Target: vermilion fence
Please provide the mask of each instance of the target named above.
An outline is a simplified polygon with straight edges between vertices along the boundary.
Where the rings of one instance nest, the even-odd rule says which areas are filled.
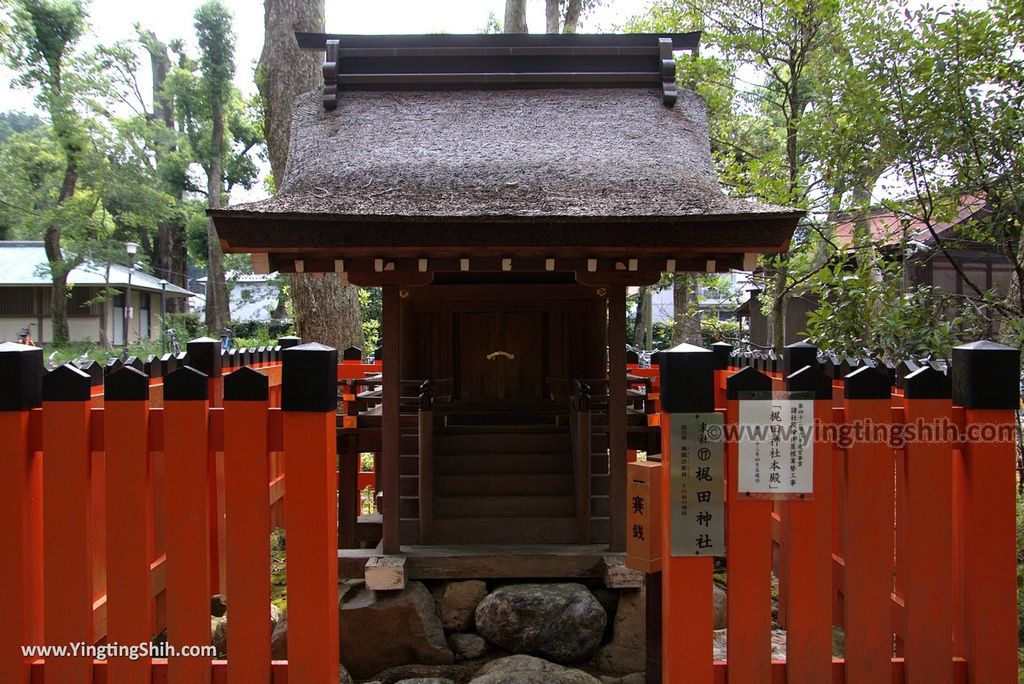
[[[331,348],[307,345],[222,355],[215,340],[196,340],[171,371],[153,379],[134,365],[111,369],[98,393],[91,375],[68,364],[43,376],[41,350],[9,344],[0,346],[0,475],[6,490],[0,501],[0,520],[5,530],[4,554],[0,554],[0,610],[0,682],[231,682],[338,681],[335,423],[337,353]],[[171,648],[210,645],[210,595],[221,590],[231,595],[231,640],[245,647],[224,662],[185,656],[95,659],[87,653],[69,657],[28,657],[22,647],[102,645],[140,648],[164,629]],[[289,662],[270,663],[270,532],[273,523],[288,522]],[[282,498],[285,461],[291,487],[302,495]]]
[[[674,372],[661,372],[662,401],[683,402],[688,412],[716,410],[724,415],[725,429],[738,427],[739,401],[744,392],[782,390],[809,392],[815,397],[814,494],[806,500],[772,501],[741,496],[737,490],[738,443],[726,443],[726,567],[728,587],[728,658],[717,662],[712,659],[712,558],[672,557],[669,527],[662,528],[658,574],[650,585],[660,596],[661,655],[648,668],[662,667],[663,681],[710,682],[1015,682],[1017,671],[1017,649],[1015,509],[1016,410],[1019,405],[1019,351],[984,341],[955,349],[948,375],[929,366],[892,366],[818,357],[814,346],[793,344],[780,359],[731,354],[727,345],[677,352]],[[786,660],[772,661],[772,573],[778,578],[778,625],[787,632]],[[671,516],[669,466],[659,469],[663,520]],[[833,624],[843,630],[844,657],[833,658]],[[932,424],[949,428],[933,434],[910,436],[906,428]],[[856,425],[875,426],[876,433],[857,436]],[[669,454],[667,430],[662,432],[664,451]]]

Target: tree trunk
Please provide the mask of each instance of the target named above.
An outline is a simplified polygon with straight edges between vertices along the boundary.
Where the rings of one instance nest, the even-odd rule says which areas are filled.
[[[295,31],[323,32],[324,28],[324,0],[265,0],[265,40],[257,71],[257,85],[264,100],[266,114],[264,122],[269,157],[274,178],[278,187],[284,179],[289,146],[292,106],[297,95],[322,87],[322,57],[315,53],[299,50],[294,35]],[[344,285],[336,274],[296,274],[291,277],[291,295],[297,335],[305,341],[314,341],[340,349],[364,345],[357,288]]]
[[[156,237],[153,243],[150,259],[156,275],[172,284],[184,288],[187,284],[187,257],[186,228],[181,221],[166,220],[158,223]],[[138,29],[140,41],[150,57],[152,82],[153,118],[162,122],[167,129],[174,131],[174,104],[165,96],[164,85],[172,65],[167,45],[158,39],[154,32]],[[184,176],[165,181],[165,191],[177,198],[181,197],[185,181]],[[185,299],[174,297],[167,301],[167,313],[177,313],[185,310]],[[162,151],[158,146],[156,154],[157,165],[161,162]]]
[[[546,32],[550,34],[556,34],[560,32],[560,15],[559,0],[545,0],[545,12]]]
[[[563,26],[563,33],[576,33],[582,12],[582,0],[568,0],[566,8]]]
[[[296,334],[305,342],[317,342],[342,350],[350,346],[363,347],[364,343],[356,287],[344,285],[336,275],[331,273],[320,274],[312,273],[293,277],[291,287],[292,304],[295,317]]]
[[[526,0],[506,0],[505,13],[503,29],[505,33],[529,33],[526,18]]]
[[[206,312],[205,321],[209,334],[218,335],[230,320],[230,312],[224,266],[224,256],[215,225],[211,219],[207,219],[208,265],[206,295]],[[212,128],[211,147],[213,151],[210,167],[208,171],[208,207],[214,209],[222,207],[221,197],[223,190],[223,167],[224,121],[223,104],[215,99],[212,105]]]
[[[52,335],[52,341],[57,344],[67,343],[71,339],[67,319],[67,284],[68,272],[72,269],[65,260],[61,247],[62,226],[51,224],[46,228],[44,238],[44,249],[51,272],[51,280],[52,286],[50,308]],[[77,158],[71,149],[65,150],[67,158],[64,177],[58,199],[58,205],[63,204],[75,194],[78,177]]]
[[[693,276],[683,273],[675,273],[673,277],[673,313],[674,323],[671,343],[673,347],[685,343],[700,345],[702,341],[699,312],[696,306],[697,301],[696,280]]]
[[[634,321],[633,344],[642,349],[650,349],[650,330],[652,326],[652,292],[650,287],[641,287],[638,292],[637,307]]]

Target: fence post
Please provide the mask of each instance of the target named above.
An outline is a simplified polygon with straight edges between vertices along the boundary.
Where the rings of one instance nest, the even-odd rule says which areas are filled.
[[[845,420],[848,425],[862,424],[866,429],[853,431],[855,435],[863,433],[864,439],[850,444],[846,451],[844,473],[838,473],[846,482],[846,499],[844,527],[845,551],[844,596],[846,680],[852,684],[883,681],[891,678],[893,645],[892,599],[894,564],[894,478],[895,458],[889,443],[887,426],[891,423],[891,386],[888,377],[870,366],[862,366],[844,378]],[[887,441],[876,442],[875,425],[886,431],[881,436]]]
[[[903,562],[908,581],[905,587],[905,675],[907,684],[928,684],[932,682],[949,681],[952,677],[953,588],[952,573],[952,445],[948,435],[938,431],[931,438],[910,440],[905,444],[905,492],[907,529],[897,529],[904,555]],[[905,397],[905,421],[907,425],[951,424],[952,416],[950,377],[926,365],[903,378]]]
[[[336,428],[336,396],[337,350],[315,343],[285,349],[282,374],[282,409],[284,416],[284,445],[287,473],[285,511],[288,534],[289,640],[288,680],[316,684],[336,684],[340,675],[337,557]]]
[[[92,568],[92,542],[89,522],[91,514],[90,493],[91,450],[90,445],[90,409],[91,377],[68,363],[43,376],[42,386],[43,507],[44,639],[46,644],[93,643]],[[92,658],[83,656],[48,659],[45,665],[46,678],[68,684],[92,684]]]
[[[832,619],[832,496],[833,456],[831,442],[823,440],[820,434],[815,436],[813,471],[813,495],[810,499],[783,502],[783,540],[780,563],[783,577],[782,589],[785,593],[787,641],[787,675],[791,682],[826,682],[832,679],[831,631]],[[817,428],[832,423],[832,380],[818,369],[816,364],[804,366],[786,377],[787,389],[792,392],[810,392],[814,397],[814,420]]]
[[[164,388],[164,431],[167,549],[167,622],[168,644],[176,648],[210,644],[210,578],[209,463],[210,459],[209,436],[208,376],[189,366],[182,366],[166,377]],[[211,681],[210,657],[179,657],[168,657],[168,684],[189,684]]]
[[[727,556],[728,588],[727,614],[728,628],[728,679],[753,684],[769,684],[771,680],[771,637],[772,501],[743,497],[738,489],[739,459],[739,442],[728,440],[726,445],[730,476],[728,493]],[[750,366],[729,375],[726,381],[727,425],[739,426],[739,400],[744,393],[771,394],[773,379]]]
[[[153,549],[153,521],[149,500],[153,479],[148,449],[149,419],[149,379],[145,374],[131,367],[122,367],[109,375],[104,388],[104,425],[107,562],[107,639],[109,643],[136,644],[151,640],[152,596],[150,574]],[[107,663],[110,682],[141,684],[150,680],[150,659],[113,658]]]
[[[226,531],[224,515],[224,481],[223,460],[217,452],[211,452],[208,464],[210,537],[209,542],[211,563],[210,572],[210,594],[216,594],[225,592],[225,578],[226,558],[224,552]],[[202,337],[187,342],[188,365],[208,377],[209,388],[207,396],[209,407],[222,407],[223,386],[223,360],[221,342],[208,337]]]
[[[673,441],[671,413],[711,413],[715,408],[714,374],[715,360],[713,353],[706,349],[692,345],[684,344],[659,355],[661,384],[662,488],[662,518],[663,522],[661,590],[662,602],[662,680],[671,684],[684,681],[696,684],[712,684],[713,675],[713,556],[673,557],[672,552],[672,515],[675,507],[672,499]]]
[[[32,536],[38,524],[34,519],[38,508],[39,466],[31,450],[29,439],[29,412],[40,405],[43,357],[41,348],[6,342],[0,345],[0,375],[4,380],[0,385],[0,478],[5,488],[4,496],[0,497],[0,519],[4,527],[4,548],[0,556],[0,615],[5,616],[0,622],[0,681],[21,684],[29,683],[29,660],[22,656],[21,646],[37,644],[41,635],[41,540]]]
[[[240,368],[224,378],[224,458],[226,522],[227,590],[231,622],[230,638],[237,648],[228,651],[228,684],[270,684],[270,648],[271,628],[267,614],[270,602],[270,512],[267,499],[269,463],[269,384],[267,376],[251,368]]]
[[[1016,410],[1020,405],[1020,350],[984,340],[953,349],[952,385],[953,403],[963,407],[968,437],[961,448],[965,474],[964,561],[962,631],[971,680],[975,682],[1014,682],[1017,670],[1017,646],[1015,523],[1015,433]]]

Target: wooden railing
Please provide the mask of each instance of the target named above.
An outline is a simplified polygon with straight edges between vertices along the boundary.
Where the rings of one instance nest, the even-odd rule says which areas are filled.
[[[210,645],[210,594],[226,592],[231,596],[231,642],[245,645],[230,656],[226,682],[270,684],[272,676],[286,675],[294,681],[338,681],[337,584],[321,580],[336,575],[335,522],[335,351],[301,347],[252,359],[256,367],[225,363],[215,340],[190,342],[187,363],[151,379],[133,364],[111,369],[99,391],[92,374],[68,365],[44,375],[41,350],[15,345],[0,345],[0,475],[7,489],[0,505],[0,525],[9,532],[0,561],[5,619],[0,624],[0,681],[82,684],[106,681],[223,681],[227,662],[213,660],[209,653],[196,657],[96,659],[89,652],[71,657],[43,657],[21,651],[27,646],[113,645],[138,648],[166,627],[168,643],[175,647]],[[288,520],[289,662],[272,665],[270,658],[270,581],[269,536],[273,524]],[[284,473],[278,455],[289,458],[288,483],[293,496],[283,497]]]
[[[658,658],[666,682],[685,672],[689,681],[707,684],[718,681],[881,682],[1013,682],[1017,672],[1015,501],[1016,411],[1019,406],[1019,351],[991,343],[978,343],[954,349],[952,360],[933,365],[873,364],[819,356],[811,345],[792,345],[782,355],[719,356],[713,374],[703,359],[694,359],[684,387],[661,386],[664,401],[678,407],[681,396],[715,397],[709,407],[724,415],[724,433],[739,430],[742,393],[786,390],[814,396],[813,495],[776,501],[748,496],[738,490],[739,448],[735,439],[725,442],[726,551],[728,658],[711,662],[712,558],[672,556],[669,527],[661,527],[660,575],[652,575],[647,592],[659,591],[663,644]],[[772,575],[778,578],[778,626],[786,631],[786,660],[772,659]],[[660,468],[663,520],[674,516],[667,463]],[[833,658],[833,627],[842,630],[844,653]],[[931,424],[944,427],[928,434],[921,431]],[[876,431],[856,432],[870,424]]]

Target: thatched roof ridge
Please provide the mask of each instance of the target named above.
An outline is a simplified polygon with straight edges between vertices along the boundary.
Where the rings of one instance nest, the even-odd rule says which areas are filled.
[[[531,90],[360,92],[340,92],[336,111],[325,112],[319,92],[310,92],[296,99],[287,172],[276,197],[215,212],[220,215],[275,215],[332,217],[508,218],[514,220],[569,218],[601,220],[655,218],[670,220],[703,217],[797,217],[800,213],[788,208],[761,204],[726,196],[713,174],[704,101],[695,93],[681,90],[675,107],[664,107],[659,91],[644,89],[543,89]]]

